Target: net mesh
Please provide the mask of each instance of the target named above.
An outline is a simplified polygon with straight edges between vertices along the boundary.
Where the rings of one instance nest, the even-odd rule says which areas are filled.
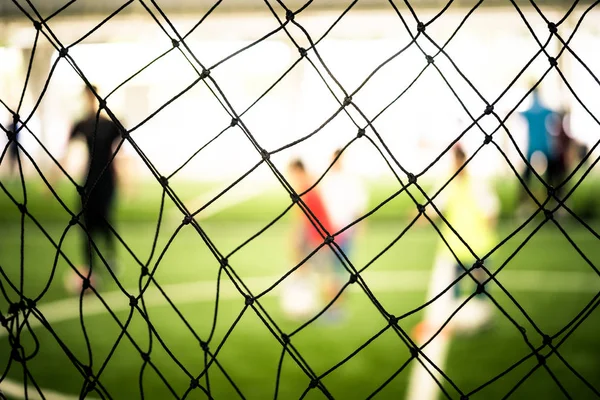
[[[282,348],[275,376],[274,398],[278,396],[283,361],[294,363],[306,376],[309,382],[301,398],[316,390],[328,397],[333,397],[323,380],[382,335],[390,332],[409,350],[409,357],[399,361],[396,370],[370,394],[374,397],[410,365],[420,364],[446,398],[469,398],[498,380],[526,361],[537,359],[535,365],[526,371],[514,386],[505,388],[507,398],[537,370],[545,370],[566,398],[571,398],[569,391],[545,361],[555,355],[594,395],[600,396],[597,386],[577,371],[560,353],[561,346],[599,305],[598,294],[561,330],[553,334],[543,331],[504,285],[501,278],[503,269],[543,225],[552,224],[559,230],[595,273],[600,272],[554,216],[561,210],[574,219],[595,238],[600,238],[593,227],[569,207],[567,201],[599,161],[591,156],[600,141],[595,143],[565,179],[552,186],[531,167],[531,172],[547,191],[542,201],[532,192],[496,138],[501,134],[507,137],[523,163],[529,166],[530,159],[520,148],[507,124],[509,118],[551,71],[556,71],[568,92],[596,123],[600,123],[571,86],[560,66],[560,58],[568,53],[587,71],[597,85],[600,80],[569,45],[582,22],[597,3],[586,5],[568,36],[561,35],[561,27],[572,14],[579,2],[573,2],[559,21],[550,21],[534,0],[530,4],[549,29],[544,35],[537,35],[516,1],[506,3],[520,15],[522,24],[536,41],[538,49],[501,94],[494,99],[486,98],[453,61],[445,49],[473,12],[484,4],[483,0],[464,10],[464,17],[447,41],[438,44],[428,33],[428,28],[451,7],[452,0],[428,21],[422,21],[412,3],[405,1],[402,10],[391,0],[388,7],[397,17],[397,23],[412,38],[397,53],[381,64],[354,90],[344,87],[332,72],[319,52],[319,44],[359,1],[352,1],[321,37],[314,37],[300,22],[300,16],[311,8],[312,1],[293,11],[282,1],[264,1],[265,5],[278,26],[253,43],[230,54],[211,67],[185,41],[223,2],[216,2],[189,32],[181,32],[155,0],[138,2],[172,42],[172,49],[158,57],[125,80],[115,91],[171,52],[182,54],[197,75],[187,87],[144,118],[137,126],[127,129],[111,109],[111,101],[94,92],[102,109],[119,128],[120,140],[111,162],[126,142],[162,187],[160,210],[150,258],[145,263],[112,226],[111,232],[137,262],[139,269],[138,292],[127,291],[110,267],[110,263],[90,236],[89,247],[100,254],[100,263],[94,268],[105,268],[119,288],[121,298],[129,300],[128,318],[120,318],[111,308],[111,302],[101,290],[97,290],[92,279],[81,272],[61,249],[61,243],[67,232],[77,226],[83,229],[82,212],[68,207],[35,159],[15,138],[15,130],[28,133],[85,199],[85,193],[38,136],[30,121],[45,94],[58,63],[68,63],[88,88],[93,85],[69,50],[129,8],[135,1],[124,2],[82,38],[69,45],[62,43],[51,28],[50,20],[59,16],[77,1],[71,1],[44,18],[32,2],[13,0],[14,4],[36,29],[27,78],[31,73],[37,42],[45,38],[58,53],[33,111],[26,116],[2,101],[3,106],[13,115],[13,127],[1,126],[9,140],[3,150],[0,162],[5,159],[11,145],[20,147],[17,155],[23,202],[0,180],[0,189],[14,205],[21,222],[20,275],[18,279],[11,278],[1,269],[0,289],[8,307],[0,311],[0,320],[12,347],[9,364],[0,378],[5,380],[11,364],[22,364],[25,393],[44,395],[33,374],[28,371],[27,364],[39,351],[39,342],[34,349],[25,348],[20,338],[27,333],[36,338],[30,323],[35,319],[53,337],[82,377],[81,396],[118,397],[103,385],[103,372],[121,341],[128,341],[136,348],[143,363],[139,372],[140,396],[144,396],[142,379],[152,369],[174,397],[182,398],[197,390],[212,398],[209,372],[219,368],[239,397],[247,396],[219,361],[218,355],[244,314],[254,312]],[[255,165],[201,207],[190,210],[170,183],[173,177],[194,158],[207,151],[203,145],[170,176],[163,176],[131,135],[196,85],[204,85],[232,120],[219,135],[231,129],[239,129],[260,158]],[[355,133],[342,149],[342,153],[351,146],[373,146],[394,176],[398,188],[390,197],[341,230],[329,232],[306,202],[306,193],[315,189],[330,170],[335,160],[307,191],[297,193],[285,172],[271,160],[274,156],[314,137],[338,115],[346,115],[355,126]],[[417,343],[403,325],[405,319],[432,305],[461,279],[474,281],[477,289],[458,306],[457,312],[478,295],[485,296],[514,327],[529,350],[525,356],[486,382],[468,391],[458,386],[446,371],[438,367],[425,350],[451,320],[455,313],[424,343]],[[476,254],[454,229],[435,201],[480,151],[492,146],[503,158],[529,199],[535,203],[536,210],[487,254]],[[419,172],[407,170],[378,131],[376,119],[406,94],[425,70],[432,70],[441,77],[469,119],[467,125],[426,168]],[[432,226],[462,268],[462,274],[450,285],[423,304],[401,315],[392,315],[363,277],[364,272],[420,220]],[[266,149],[244,122],[244,115],[259,103],[301,62],[314,70],[339,107],[317,129],[292,142],[275,149]],[[266,166],[289,196],[288,206],[277,217],[228,254],[221,251],[196,217],[259,168]],[[163,256],[184,226],[191,226],[219,265],[213,325],[209,335],[199,334],[155,276]],[[84,279],[84,284],[120,328],[118,338],[101,364],[91,365],[93,349],[86,332],[84,293],[79,296],[80,323],[86,339],[87,355],[76,354],[63,333],[57,331],[45,317],[39,305],[54,278],[59,258]],[[295,342],[295,337],[330,309],[336,300],[352,287],[364,293],[385,322],[385,327],[346,357],[323,373],[317,373]],[[322,236],[321,244],[266,289],[256,292],[238,273],[230,259],[294,209],[299,209]],[[347,272],[347,281],[325,307],[293,331],[285,331],[262,303],[263,298],[323,249],[329,249]],[[243,111],[233,107],[214,72],[221,64],[276,34],[283,32],[297,51],[296,61]],[[415,211],[409,222],[395,240],[364,266],[354,264],[338,243],[339,236],[376,212],[386,204],[401,195],[410,197]],[[369,80],[386,64],[410,49],[417,48],[424,60],[423,68],[395,99],[370,119],[354,99]],[[180,363],[156,329],[149,314],[146,293],[157,290],[197,340],[203,364],[198,372]],[[55,248],[53,272],[44,290],[33,297],[24,290],[24,259],[28,256],[23,238],[27,221],[32,221]],[[21,165],[26,159],[33,164],[37,174],[71,218],[59,242],[54,240],[39,217],[28,210],[26,176]],[[480,145],[444,185],[433,194],[426,191],[419,179],[444,156],[474,127],[481,132]],[[214,337],[219,311],[220,281],[230,279],[244,307],[220,341]],[[500,115],[495,107],[524,74],[531,63],[540,56],[548,60],[545,71],[507,113]],[[461,79],[485,105],[477,114],[467,107],[436,63],[440,59],[448,60]],[[160,346],[189,379],[189,387],[183,392],[171,386],[169,379],[153,360],[153,349]],[[179,209],[182,221],[163,249],[156,248],[167,198]],[[502,246],[533,224],[534,228],[503,264],[492,270],[487,267],[487,260]],[[448,244],[443,227],[449,228],[468,249],[475,261],[472,265],[464,265]],[[140,317],[145,321],[149,340],[142,346],[128,330],[133,320]],[[485,118],[492,118],[497,126],[494,130],[485,129],[480,122]],[[500,294],[507,296],[512,304],[508,307],[496,298]],[[553,39],[561,43],[557,52],[548,47]],[[535,332],[528,331],[519,321],[524,317]],[[492,282],[498,288],[495,292],[487,290]],[[478,279],[480,270],[485,272],[485,279]],[[535,344],[539,335],[543,343]]]

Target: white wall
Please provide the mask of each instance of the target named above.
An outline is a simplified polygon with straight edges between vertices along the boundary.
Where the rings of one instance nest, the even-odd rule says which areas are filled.
[[[470,119],[435,69],[429,67],[408,92],[374,122],[374,126],[403,167],[414,173],[422,171],[446,145],[470,123]],[[488,101],[494,101],[539,48],[515,11],[479,10],[469,19],[446,49],[453,61]],[[313,67],[305,59],[268,95],[242,118],[251,133],[264,148],[274,150],[313,131],[337,110],[338,104]],[[164,175],[168,175],[196,150],[229,125],[231,119],[204,84],[200,83],[132,134],[134,140]],[[410,38],[394,13],[349,13],[316,48],[334,76],[348,92],[354,91],[376,67],[408,43]],[[237,112],[241,113],[297,59],[298,53],[284,33],[281,32],[216,67],[211,74]],[[130,129],[192,82],[198,75],[181,54],[175,50],[108,97],[108,105]],[[100,86],[101,93],[105,95],[155,57],[170,48],[170,41],[156,33],[146,35],[147,26],[140,25],[140,38],[123,43],[79,44],[69,53],[90,80]],[[195,179],[231,179],[240,175],[260,159],[240,129],[233,127],[207,148],[176,176]],[[190,36],[187,43],[206,66],[212,66],[224,57],[245,46],[272,29],[262,16],[255,18],[222,17],[211,21],[211,30]],[[370,120],[405,89],[426,64],[423,54],[414,45],[385,66],[352,98]],[[44,121],[47,145],[58,156],[63,150],[71,121],[78,116],[81,81],[68,64],[61,61],[51,81],[45,100],[51,116]],[[345,145],[356,134],[357,128],[348,116],[341,113],[314,137],[274,157],[274,161],[282,168],[291,157],[301,156],[316,173],[324,169],[334,148]],[[556,72],[550,72],[542,87],[543,98],[555,108],[566,102],[573,107],[573,135],[591,145],[600,137],[600,127],[564,91]],[[389,171],[376,151],[364,139],[350,147],[347,162],[358,173],[373,177],[389,176]],[[593,15],[587,19],[571,45],[593,71],[600,76],[599,36],[595,26],[599,16]],[[575,91],[594,113],[600,106],[598,92],[600,87],[572,57],[565,57],[563,66]],[[486,106],[442,54],[434,62],[473,115],[480,115]],[[541,55],[496,106],[496,111],[503,117],[524,94],[530,81],[540,76],[549,64]],[[443,14],[426,32],[441,45],[449,37],[466,11]],[[507,168],[496,150],[488,147],[474,162],[474,170],[484,175],[506,172]],[[299,21],[317,40],[339,14],[304,15]],[[516,115],[506,123],[520,146],[526,145],[523,122]],[[345,96],[319,63],[314,51],[309,56],[339,99]],[[483,134],[476,129],[470,129],[463,142],[472,151],[483,141]],[[533,14],[527,14],[542,41],[548,36],[545,23]],[[516,152],[501,130],[496,136],[497,143],[516,161]],[[485,117],[481,125],[490,133],[499,124],[492,117]],[[446,166],[444,158],[427,176],[433,178],[445,172]],[[435,48],[423,36],[417,41],[428,54],[434,54]],[[298,30],[289,30],[303,47],[309,45]],[[357,112],[350,110],[350,115],[361,127],[367,124]],[[4,83],[14,71],[0,68]],[[243,34],[236,35],[234,29],[242,20],[244,25]],[[557,42],[548,45],[548,52],[556,54]],[[124,148],[125,152],[135,158],[132,148]],[[406,17],[414,32],[414,21]],[[146,169],[138,163],[138,174]],[[366,132],[376,140],[372,130]]]

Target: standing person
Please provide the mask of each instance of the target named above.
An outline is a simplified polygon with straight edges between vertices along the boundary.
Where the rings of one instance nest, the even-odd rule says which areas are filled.
[[[484,182],[476,182],[469,173],[467,168],[463,168],[446,189],[445,197],[435,202],[448,222],[442,229],[442,235],[458,260],[455,265],[455,279],[465,272],[463,267],[470,268],[476,261],[469,248],[478,256],[482,256],[490,250],[494,244],[495,236],[495,223],[498,206],[498,201],[496,197]],[[454,172],[463,166],[467,158],[464,151],[459,145],[455,145],[452,150]],[[453,296],[456,301],[462,293],[462,286],[472,279],[465,277],[453,286]],[[484,271],[480,268],[473,271],[477,280],[481,281],[487,278]],[[457,232],[460,237],[450,229],[450,225]],[[443,248],[448,249],[444,243]],[[469,247],[464,244],[461,238]]]
[[[528,164],[523,175],[523,181],[528,186],[531,180],[532,170],[531,164],[533,159],[533,155],[537,152],[544,156],[549,167],[552,161],[552,154],[550,133],[552,121],[551,119],[555,113],[543,103],[538,88],[535,88],[532,93],[532,102],[531,106],[520,114],[526,121],[527,125],[528,139],[526,157]],[[526,191],[522,190],[521,201],[526,195]]]
[[[116,266],[114,237],[110,229],[116,189],[116,172],[114,160],[111,162],[116,147],[120,139],[120,131],[117,125],[111,120],[100,114],[95,94],[97,88],[93,86],[90,88],[86,87],[83,92],[85,111],[84,117],[73,126],[69,138],[69,144],[80,137],[85,140],[88,156],[86,176],[81,198],[85,230],[83,234],[83,249],[88,269],[92,266],[94,250],[91,246],[90,240],[98,234],[103,235],[107,248],[106,259],[111,270],[115,273]],[[69,155],[69,148],[67,148],[65,162]]]
[[[570,133],[570,117],[567,110],[563,109],[557,113],[554,121],[552,155],[551,161],[549,164],[549,181],[555,188],[559,186],[565,178],[571,162],[571,150],[573,142]],[[562,187],[555,193],[559,197]]]
[[[295,264],[299,263],[315,249],[323,243],[326,236],[333,233],[329,216],[321,196],[316,187],[309,190],[312,181],[301,160],[297,159],[291,162],[289,166],[289,172],[294,190],[298,193],[309,212],[305,213],[300,207],[304,207],[298,203],[292,235],[292,250]],[[327,269],[330,265],[332,254],[325,245],[309,259],[306,265],[299,269],[295,282],[293,279],[284,291],[284,309],[292,316],[300,316],[312,311],[321,291],[329,301],[338,293],[333,293],[330,286],[326,286],[324,290],[314,290],[314,285],[309,284],[311,272],[315,272],[322,278],[326,275]]]
[[[326,208],[330,217],[334,232],[340,231],[360,218],[366,210],[368,197],[364,186],[358,177],[348,172],[344,167],[341,149],[337,149],[333,154],[332,159],[333,164],[330,170],[326,175],[321,185]],[[336,237],[336,242],[346,257],[350,258],[357,235],[357,226],[355,225],[346,230]],[[333,261],[335,277],[334,284],[339,290],[348,279],[348,273],[339,257],[335,256]]]
[[[334,233],[332,227],[331,221],[321,194],[316,187],[306,192],[312,184],[310,175],[308,174],[302,161],[297,159],[290,164],[290,173],[294,188],[298,194],[302,194],[301,199],[309,210],[308,217],[303,211],[298,210],[300,220],[295,238],[296,240],[297,260],[300,261],[305,255],[323,242],[326,234],[322,227],[329,233]]]
[[[9,173],[12,177],[12,175],[18,174],[19,162],[19,146],[18,142],[21,129],[22,129],[22,125],[17,119],[13,119],[13,121],[9,123],[8,130],[9,134],[12,138],[12,141],[8,145],[7,153],[8,159],[9,169]]]
[[[498,203],[497,198],[484,182],[477,180],[469,173],[468,166],[462,168],[467,159],[466,155],[461,146],[457,144],[451,149],[452,163],[451,175],[462,169],[434,201],[436,206],[447,222],[441,221],[440,233],[444,240],[440,240],[438,253],[433,268],[430,284],[428,298],[440,296],[438,300],[427,309],[424,320],[417,324],[413,333],[415,339],[420,345],[430,339],[433,334],[446,325],[447,320],[452,317],[447,329],[442,330],[442,338],[455,331],[471,331],[486,326],[492,315],[490,303],[483,300],[487,296],[482,293],[469,300],[457,314],[453,315],[458,306],[464,301],[464,297],[473,294],[477,287],[472,278],[466,274],[466,269],[471,269],[471,274],[479,284],[489,278],[483,268],[472,269],[476,259],[471,250],[480,258],[493,248],[496,239],[495,226]],[[443,339],[434,346],[448,346]],[[440,294],[456,281],[447,293]],[[488,284],[484,290],[490,290]]]

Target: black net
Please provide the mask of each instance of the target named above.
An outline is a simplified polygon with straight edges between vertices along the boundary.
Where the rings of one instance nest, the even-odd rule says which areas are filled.
[[[248,384],[241,385],[218,356],[245,315],[251,313],[267,328],[259,333],[272,339],[265,345],[278,347],[278,363],[270,369],[273,397],[278,398],[285,383],[280,381],[284,364],[294,365],[304,375],[305,389],[299,396],[303,398],[321,394],[328,398],[337,396],[328,388],[327,379],[382,335],[391,335],[403,348],[391,373],[368,389],[370,398],[382,393],[398,376],[407,376],[409,368],[423,368],[441,397],[468,399],[496,384],[508,398],[533,375],[542,371],[554,381],[550,390],[568,399],[574,396],[555,369],[565,370],[586,388],[588,396],[599,396],[597,377],[581,374],[561,353],[561,348],[600,304],[597,292],[571,320],[553,332],[543,330],[503,283],[502,271],[545,225],[555,226],[595,274],[599,274],[591,255],[572,238],[562,221],[567,217],[597,241],[599,236],[590,221],[569,205],[569,200],[588,177],[599,159],[591,156],[600,141],[580,152],[576,166],[558,180],[547,179],[531,166],[532,159],[507,122],[550,74],[556,74],[566,97],[596,124],[600,124],[592,108],[588,108],[563,71],[561,60],[568,56],[589,75],[592,86],[600,83],[594,72],[569,44],[597,4],[559,4],[549,10],[561,19],[550,20],[536,3],[507,2],[504,6],[519,17],[520,26],[538,46],[500,94],[484,95],[448,50],[454,38],[486,0],[456,8],[451,1],[439,7],[428,20],[421,20],[418,2],[392,2],[379,5],[409,38],[381,62],[354,88],[344,87],[319,51],[321,42],[357,7],[369,6],[355,0],[344,6],[330,25],[316,36],[303,26],[302,17],[317,6],[311,1],[293,10],[282,1],[264,1],[259,8],[276,26],[249,45],[228,53],[212,65],[188,44],[188,38],[223,7],[236,8],[219,1],[205,9],[190,29],[182,30],[155,0],[123,2],[84,36],[70,44],[62,43],[51,24],[64,15],[69,16],[81,1],[73,0],[54,10],[30,0],[16,0],[1,7],[29,20],[35,30],[25,86],[17,106],[2,100],[2,105],[12,116],[12,123],[1,126],[8,139],[0,159],[6,165],[14,153],[19,186],[0,181],[3,196],[11,203],[10,213],[18,216],[20,241],[18,274],[8,273],[8,266],[0,265],[0,288],[3,299],[0,320],[9,344],[0,384],[16,369],[21,371],[22,394],[32,398],[49,396],[27,365],[43,354],[45,344],[36,337],[42,329],[60,348],[79,375],[79,397],[122,398],[120,393],[105,386],[103,372],[110,363],[129,363],[113,356],[123,341],[131,344],[139,357],[134,367],[128,368],[124,381],[140,399],[153,395],[144,391],[143,379],[159,380],[174,398],[183,398],[200,393],[209,398],[219,397],[210,384],[215,373],[227,380],[230,396],[254,398]],[[94,207],[115,157],[127,145],[161,187],[160,207],[150,256],[146,259],[106,220],[108,232],[137,264],[137,291],[122,286],[110,251],[103,250],[89,232],[85,252],[99,254],[88,270],[79,269],[61,247],[70,230],[86,230],[92,217],[85,211]],[[30,124],[59,64],[68,64],[99,103],[90,134],[96,146],[101,132],[101,112],[106,114],[116,147],[97,174],[80,186]],[[525,218],[486,253],[477,252],[453,225],[453,221],[437,202],[480,153],[491,148],[510,169],[511,179],[518,180],[523,199],[535,205]],[[475,298],[484,298],[514,330],[526,348],[525,355],[474,387],[464,388],[455,382],[453,372],[439,366],[427,350],[463,308]],[[431,227],[461,270],[453,281],[417,307],[411,307],[396,315],[364,276],[395,244],[401,242],[419,222]],[[409,169],[381,131],[380,117],[387,112],[403,113],[393,106],[414,90],[425,72],[439,76],[466,122],[420,171]],[[170,39],[173,47],[130,75],[107,96],[102,97],[72,51],[77,45],[114,20],[127,15],[135,5]],[[394,191],[345,228],[330,230],[307,199],[348,149],[366,146],[376,152],[394,179]],[[138,143],[135,133],[168,107],[177,107],[177,100],[201,85],[230,120],[211,141],[192,149],[191,156],[178,158],[179,167],[166,177]],[[276,148],[266,148],[256,131],[245,124],[245,116],[262,103],[301,65],[315,73],[327,96],[334,100],[338,108],[315,128]],[[286,206],[261,229],[226,253],[197,217],[220,203],[250,175],[265,167],[287,194]],[[316,370],[304,353],[299,336],[334,308],[337,300],[351,290],[362,293],[372,306],[368,312],[379,317],[378,331],[324,370]],[[198,265],[217,274],[216,288],[206,289],[212,298],[213,315],[208,333],[201,333],[192,313],[181,312],[177,294],[156,278],[157,270],[174,267],[163,262],[163,258],[182,230],[192,229],[215,262]],[[261,289],[240,274],[234,260],[273,226],[294,211],[301,211],[320,236],[320,244],[304,253],[298,263],[281,268],[279,276]],[[208,145],[232,130],[243,133],[237,140],[249,143],[257,159],[245,173],[195,207],[189,207],[172,182],[186,165],[214,150]],[[344,269],[346,277],[323,307],[291,328],[262,301],[284,284],[285,280],[323,253],[331,254]],[[112,110],[110,95],[173,53],[183,56],[196,75],[184,88],[133,125],[126,127]],[[283,74],[268,76],[271,84],[244,109],[231,103],[223,83],[230,78],[219,72],[228,60],[238,57],[276,35],[282,35],[297,52],[292,63]],[[278,156],[298,146],[307,145],[338,117],[345,117],[354,127],[337,156],[306,189],[299,191]],[[399,198],[409,199],[408,221],[399,226],[392,241],[365,263],[357,264],[339,243],[344,234]],[[73,336],[45,318],[44,299],[53,281],[59,279],[58,264],[63,261],[83,282],[78,301],[80,327],[85,346],[72,344]],[[413,77],[407,71],[397,71],[407,83],[384,108],[373,111],[356,99],[385,66],[408,52],[419,52],[422,61]],[[404,322],[432,306],[461,281],[474,281],[474,290],[423,340],[417,340]],[[177,314],[179,328],[194,336],[188,351],[195,354],[196,364],[182,363],[160,331],[150,310],[158,296]],[[42,290],[27,290],[25,259],[35,250],[25,244],[25,229],[39,229],[53,248],[50,274]],[[46,229],[44,218],[28,209],[28,180],[39,179],[70,218],[59,239]],[[34,66],[37,43],[50,43],[57,53],[30,113],[21,115],[21,106]],[[451,177],[435,190],[421,182],[425,174],[441,160],[452,157],[461,139],[476,132],[478,143],[452,171]],[[88,336],[86,313],[107,313],[118,327],[116,338],[108,351],[98,355]],[[214,334],[222,312],[222,280],[232,284],[228,293],[244,305],[220,336]],[[447,40],[437,40],[428,33],[449,10],[462,16]],[[69,190],[80,192],[83,208],[74,208],[62,195],[51,175],[54,168],[69,179]],[[157,243],[168,205],[178,210],[180,223],[163,247]],[[514,96],[514,88],[532,63],[547,62],[524,95]],[[155,361],[157,351],[169,359],[170,368],[184,374],[189,383],[185,389],[171,381],[172,374]],[[504,262],[489,268],[487,260],[507,243],[519,241]],[[208,109],[199,103],[196,110],[184,110],[180,118],[201,131],[203,121],[192,116]],[[99,269],[119,290],[106,294],[93,278]],[[20,142],[26,136],[42,149],[43,166]],[[546,25],[546,32],[535,31],[522,9]],[[456,252],[456,242],[466,248],[472,263]],[[126,302],[127,313],[112,311],[118,302]],[[165,137],[163,152],[170,152],[169,132],[161,132]],[[326,333],[338,338],[351,333],[332,329]],[[503,377],[518,370],[519,377],[507,384]],[[25,160],[35,168],[30,176],[23,171]],[[460,97],[466,86],[476,102]],[[426,118],[435,119],[438,111],[433,103]],[[90,298],[97,299],[95,311],[88,309]],[[293,120],[276,129],[292,129]],[[145,328],[145,337],[140,340],[139,326]],[[265,248],[263,262],[272,262]],[[530,172],[522,176],[522,165]],[[246,362],[241,351],[239,363]],[[147,305],[149,292],[154,299]],[[454,88],[458,78],[461,90]]]

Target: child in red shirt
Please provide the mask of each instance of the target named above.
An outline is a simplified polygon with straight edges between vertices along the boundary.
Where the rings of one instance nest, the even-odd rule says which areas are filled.
[[[289,171],[293,188],[302,201],[297,203],[296,215],[292,240],[294,263],[298,264],[314,251],[319,248],[290,278],[287,287],[284,291],[284,307],[291,317],[303,316],[307,315],[328,303],[337,295],[340,289],[335,283],[335,275],[332,267],[334,254],[328,245],[323,245],[327,236],[335,233],[321,195],[316,187],[311,188],[313,182],[300,160],[295,160],[290,164]],[[328,310],[333,310],[335,306]],[[318,279],[315,275],[319,275]]]
[[[298,209],[300,222],[299,231],[294,232],[296,248],[300,253],[305,252],[310,252],[324,242],[326,236],[333,233],[330,219],[321,196],[316,187],[305,193],[303,193],[311,187],[311,180],[303,164],[300,160],[295,160],[290,165],[290,172],[295,191],[300,195],[304,205],[297,203],[304,210]],[[303,258],[306,254],[300,256]]]

